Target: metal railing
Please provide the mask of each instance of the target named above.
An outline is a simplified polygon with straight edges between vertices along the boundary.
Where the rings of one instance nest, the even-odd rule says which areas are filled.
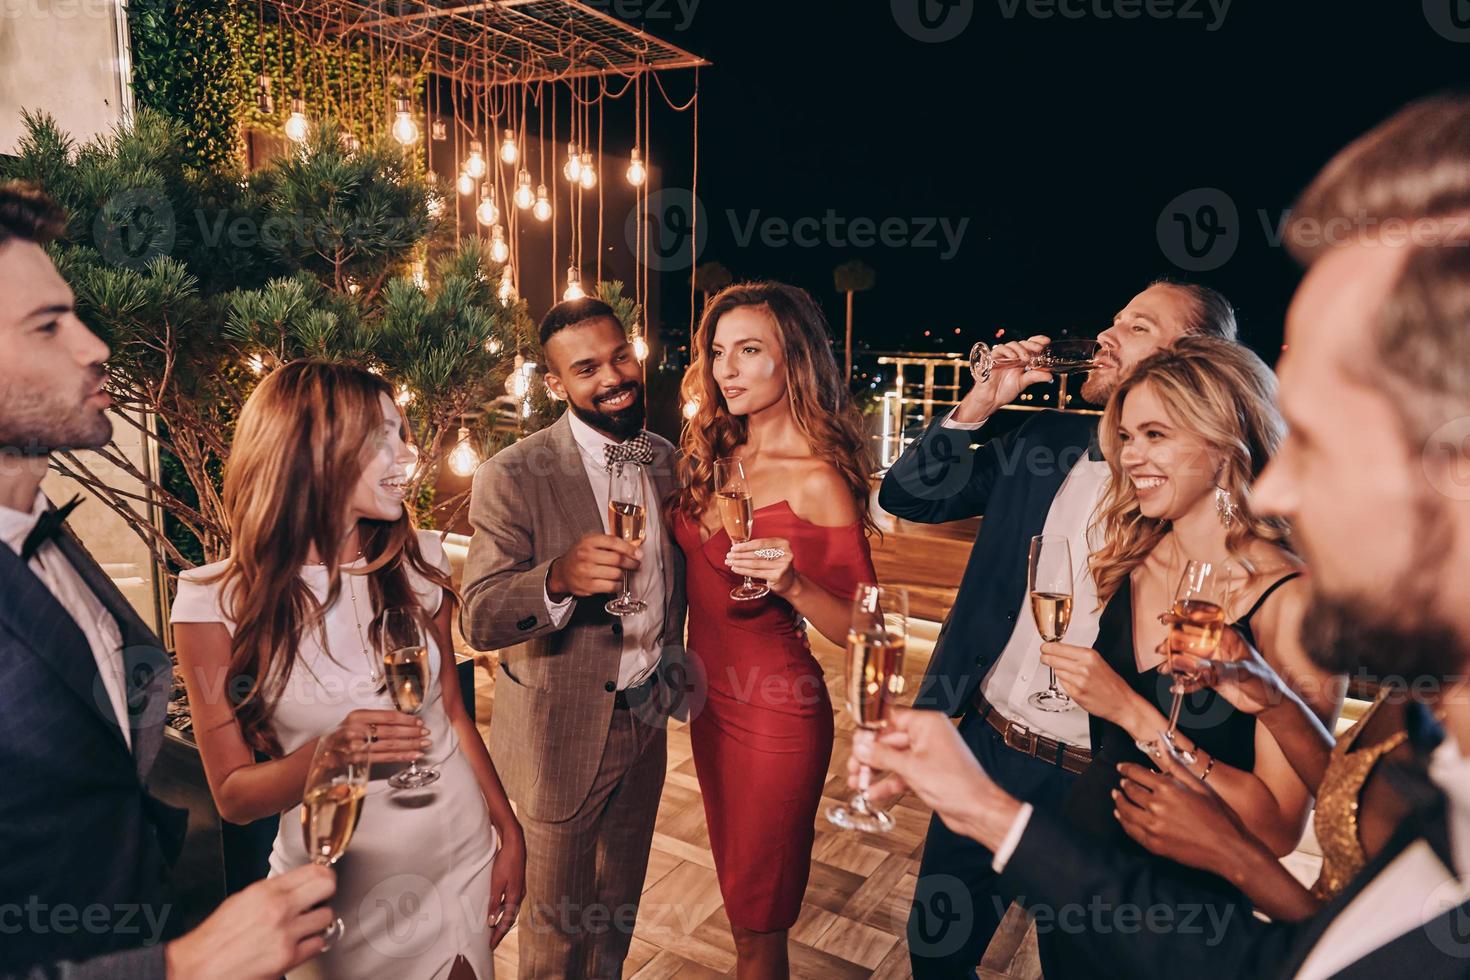
[[[887,470],[914,438],[910,433],[921,433],[937,417],[947,412],[960,401],[972,382],[968,356],[956,353],[920,354],[909,352],[870,352],[879,365],[893,368],[893,380],[882,390],[877,454],[881,469]],[[1099,415],[1098,410],[1072,407],[1079,397],[1068,390],[1058,399],[1060,384],[1068,379],[1064,376],[1044,391],[1029,390],[1022,393],[1016,403],[1003,407],[1003,411],[1038,411],[1051,409]]]

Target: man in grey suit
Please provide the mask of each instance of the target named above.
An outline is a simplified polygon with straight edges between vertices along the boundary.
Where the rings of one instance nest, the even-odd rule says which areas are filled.
[[[685,614],[682,556],[659,515],[660,504],[674,488],[673,447],[668,441],[645,431],[642,369],[612,308],[591,298],[559,303],[548,312],[539,329],[550,389],[569,409],[559,421],[499,452],[479,469],[474,480],[469,518],[474,528],[464,576],[463,633],[474,648],[501,650],[490,736],[492,753],[525,830],[529,914],[518,937],[521,978],[619,978],[636,918],[666,766],[666,721],[684,695],[683,629]],[[641,462],[648,531],[640,547],[608,534],[609,473],[614,461]],[[604,609],[608,596],[622,589],[624,572],[647,610],[618,618]]]
[[[197,928],[175,939],[181,914],[171,904],[165,871],[183,837],[186,815],[152,797],[146,785],[160,748],[172,670],[160,643],[64,524],[71,505],[54,510],[39,489],[52,452],[100,448],[112,437],[103,365],[110,351],[77,317],[72,293],[41,245],[62,233],[66,219],[52,202],[31,188],[0,184],[0,394],[0,774],[0,980],[55,978],[126,980],[197,977],[269,980],[320,952],[332,911],[320,905],[336,890],[332,871],[311,866],[252,886],[229,899]]]

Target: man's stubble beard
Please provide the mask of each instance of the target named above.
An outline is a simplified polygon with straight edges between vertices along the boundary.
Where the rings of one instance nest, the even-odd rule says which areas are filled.
[[[0,390],[0,449],[37,457],[60,451],[97,449],[106,445],[112,438],[113,424],[104,411],[82,407],[70,409],[43,396],[27,398],[13,387],[8,391]]]

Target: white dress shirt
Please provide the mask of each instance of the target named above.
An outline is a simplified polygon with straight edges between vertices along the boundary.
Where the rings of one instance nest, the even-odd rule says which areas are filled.
[[[1088,715],[1079,707],[1062,712],[1043,711],[1030,704],[1029,696],[1048,687],[1051,673],[1040,662],[1042,640],[1030,608],[1029,594],[1024,594],[1011,637],[981,682],[981,691],[987,701],[1007,720],[1021,724],[1039,735],[1087,750],[1090,745]],[[1090,460],[1084,456],[1071,468],[1053,500],[1043,528],[1043,534],[1065,536],[1069,542],[1073,567],[1073,604],[1070,624],[1063,643],[1087,647],[1096,640],[1100,613],[1094,579],[1087,566],[1092,547],[1099,543],[1097,532],[1089,542],[1089,525],[1106,488],[1110,470],[1106,462]],[[961,429],[977,429],[985,422],[965,423],[946,417],[942,426]]]
[[[28,565],[76,623],[88,642],[106,693],[125,742],[131,750],[131,729],[126,699],[125,669],[122,654],[122,635],[117,622],[53,541],[48,541],[40,547]],[[38,491],[31,511],[27,513],[0,506],[0,537],[18,556],[26,538],[48,507],[44,494]]]
[[[1443,865],[1428,844],[1420,839],[1405,849],[1368,884],[1322,933],[1297,974],[1298,980],[1323,980],[1404,934],[1470,900],[1470,760],[1453,737],[1446,737],[1431,759],[1429,775],[1447,796],[1449,833],[1454,862],[1461,871],[1461,877]],[[1464,947],[1445,951],[1446,956],[1464,954]]]
[[[660,503],[655,486],[645,466],[643,477],[643,494],[647,517],[645,539],[642,545],[643,557],[639,567],[631,573],[631,593],[646,603],[645,612],[622,616],[622,653],[617,682],[618,690],[639,687],[653,673],[662,655],[661,644],[666,598],[663,576],[663,543],[665,531],[661,522]],[[608,524],[609,476],[604,447],[619,444],[584,422],[574,413],[568,412],[569,423],[602,518],[604,533],[612,533]],[[547,592],[546,605],[553,627],[560,630],[567,622],[578,599],[572,596],[555,603]]]

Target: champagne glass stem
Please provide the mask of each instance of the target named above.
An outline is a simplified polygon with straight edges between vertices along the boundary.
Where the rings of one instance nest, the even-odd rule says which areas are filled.
[[[743,577],[743,586],[746,590],[752,588],[754,584],[752,578],[748,574]]]
[[[630,571],[625,568],[622,572],[622,578],[623,586],[621,599],[625,602],[630,601],[632,597],[631,590]]]
[[[1176,733],[1184,696],[1183,686],[1176,682],[1172,687],[1173,700],[1170,713],[1168,726],[1164,736],[1172,742]]]

